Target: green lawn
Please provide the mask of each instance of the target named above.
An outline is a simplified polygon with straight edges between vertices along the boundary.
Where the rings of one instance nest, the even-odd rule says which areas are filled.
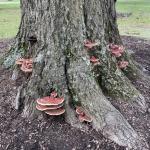
[[[150,0],[118,0],[117,5],[117,12],[126,13],[131,13],[133,14],[129,17],[121,18],[118,19],[118,24],[120,32],[122,35],[126,35],[137,36],[146,38],[150,39]],[[10,1],[6,0],[0,0],[0,38],[10,38],[15,36],[17,32],[20,20],[19,0],[14,0]]]
[[[129,17],[121,18],[118,19],[118,24],[120,32],[123,35],[128,35],[142,37],[150,39],[150,0],[118,0],[117,7],[117,11],[123,13],[131,13],[133,14]]]
[[[0,38],[10,38],[15,36],[17,32],[20,20],[20,16],[19,1],[17,0],[12,1],[8,2],[8,1],[1,0],[0,3]]]

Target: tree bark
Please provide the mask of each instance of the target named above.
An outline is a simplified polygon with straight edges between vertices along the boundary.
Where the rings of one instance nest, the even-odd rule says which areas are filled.
[[[114,4],[113,0],[103,0],[103,8],[102,6],[103,14],[105,19],[104,24],[105,22],[105,39],[108,43],[112,43],[120,45],[124,44],[123,43],[120,36],[117,23],[117,15],[115,6],[116,0]],[[121,60],[125,60],[129,62],[129,65],[127,69],[123,70],[124,74],[130,79],[132,80],[143,79],[143,75],[148,81],[149,79],[150,78],[145,75],[144,75],[142,71],[140,71],[141,69],[140,65],[136,62],[134,61],[130,55],[127,50],[126,50],[123,56],[118,59]]]
[[[92,117],[93,120],[92,125],[94,129],[99,130],[107,137],[120,145],[132,148],[141,148],[141,143],[137,134],[134,130],[120,113],[106,98],[103,93],[108,94],[117,98],[121,98],[130,100],[137,105],[139,109],[145,110],[146,108],[144,98],[124,74],[117,66],[116,64],[118,60],[113,58],[110,54],[107,46],[109,42],[120,43],[121,41],[116,23],[115,3],[114,0],[96,0],[92,1],[82,0],[66,0],[62,1],[56,0],[38,0],[32,1],[26,0],[22,0],[21,3],[22,16],[19,31],[16,37],[16,41],[14,46],[4,61],[4,65],[8,67],[12,65],[17,58],[21,57],[32,57],[34,60],[34,66],[32,74],[23,84],[21,93],[19,93],[23,110],[23,115],[27,117],[37,116],[39,113],[35,108],[35,100],[40,97],[47,96],[53,88],[58,92],[59,96],[63,96],[65,99],[65,104],[66,112],[65,117],[67,122],[76,127],[82,128],[83,126],[79,122],[75,114],[75,106],[80,105],[86,109]],[[85,39],[96,40],[100,42],[93,53],[88,52],[83,43]],[[90,56],[95,55],[101,60],[101,65],[96,67],[90,64]],[[35,38],[35,43],[29,40]]]

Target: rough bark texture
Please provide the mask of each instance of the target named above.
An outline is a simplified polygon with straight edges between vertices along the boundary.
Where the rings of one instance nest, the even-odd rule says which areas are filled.
[[[143,110],[146,108],[144,99],[120,69],[116,65],[117,60],[111,56],[107,46],[108,42],[121,42],[118,36],[119,34],[116,24],[116,17],[114,0],[96,0],[92,1],[84,0],[37,0],[33,1],[27,0],[22,0],[21,2],[22,18],[18,34],[17,34],[15,46],[11,50],[8,56],[4,62],[4,66],[10,67],[18,57],[33,57],[34,61],[34,68],[31,76],[28,76],[27,82],[23,84],[21,93],[18,89],[21,99],[21,103],[24,108],[23,111],[23,116],[32,117],[40,113],[35,110],[35,100],[40,97],[49,95],[51,90],[55,89],[59,94],[65,98],[65,104],[66,112],[65,116],[67,122],[74,126],[82,128],[82,127],[75,115],[74,107],[79,104],[86,109],[93,118],[92,126],[97,130],[100,130],[106,136],[120,145],[129,147],[140,148],[141,143],[137,134],[120,113],[106,98],[103,93],[104,92],[113,96],[127,100],[131,100]],[[85,49],[83,43],[86,38],[94,41],[98,40],[101,45],[96,47],[94,52],[90,53]],[[96,56],[101,60],[101,65],[96,67],[90,64],[89,58],[92,54]],[[36,39],[34,43],[29,40],[32,38]],[[17,104],[19,99],[17,95]]]
[[[105,19],[104,24],[105,22],[105,40],[112,43],[121,44],[122,42],[120,37],[118,28],[117,23],[117,18],[115,6],[115,2],[112,0],[103,0],[102,2],[103,8],[102,6],[103,14]]]
[[[117,24],[117,16],[116,11],[115,4],[113,0],[103,0],[103,4],[102,2],[103,7],[102,8],[105,21],[104,20],[105,26],[105,39],[108,43],[112,43],[116,44],[121,45],[123,44],[120,36]],[[143,78],[144,75],[144,78],[148,78],[140,70],[140,65],[131,58],[129,52],[128,54],[127,49],[124,54],[119,60],[125,60],[129,62],[129,65],[127,69],[123,70],[124,73],[129,79],[134,80],[138,79],[139,78]],[[116,0],[115,1],[116,3]]]

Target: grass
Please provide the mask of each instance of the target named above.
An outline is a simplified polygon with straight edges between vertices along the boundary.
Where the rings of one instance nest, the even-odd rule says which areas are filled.
[[[150,0],[118,0],[117,5],[117,9],[118,13],[131,13],[132,15],[128,17],[120,18],[118,20],[118,24],[121,35],[128,35],[141,37],[150,39]]]
[[[12,1],[8,2],[9,1],[3,1],[1,0],[0,3],[0,38],[10,38],[15,36],[17,32],[19,26],[20,20],[20,16],[19,1],[17,0]]]
[[[132,15],[128,17],[120,18],[118,20],[118,24],[121,35],[125,35],[136,36],[150,39],[150,0],[118,0],[116,8],[117,8],[117,12],[122,13],[132,13]],[[0,38],[10,38],[15,36],[17,32],[20,20],[20,13],[19,4],[19,0],[14,0],[10,1],[6,0],[0,0]]]

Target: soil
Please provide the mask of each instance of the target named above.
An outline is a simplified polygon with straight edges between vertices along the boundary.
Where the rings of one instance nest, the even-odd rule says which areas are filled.
[[[14,101],[17,91],[18,86],[22,80],[16,81],[12,81],[11,78],[12,74],[12,70],[7,70],[0,67],[0,150],[124,150],[127,148],[121,147],[109,140],[103,137],[102,134],[95,131],[89,127],[89,130],[81,131],[72,127],[65,122],[63,116],[54,118],[45,116],[39,116],[39,118],[34,120],[28,120],[22,117],[20,112],[16,111],[14,107]],[[144,137],[150,146],[150,91],[150,84],[144,78],[133,83],[141,92],[144,96],[146,100],[149,107],[146,113],[142,113],[135,108],[129,103],[110,99],[112,103],[125,117],[133,127],[137,131],[141,137]],[[150,51],[149,53],[150,45],[150,41],[142,39],[130,37],[122,37],[125,45],[133,56],[136,61],[140,63],[143,68],[143,71],[148,75],[150,75]],[[9,47],[13,40],[0,40],[0,50],[1,56],[5,54],[9,48]],[[145,146],[144,145],[143,150]]]

